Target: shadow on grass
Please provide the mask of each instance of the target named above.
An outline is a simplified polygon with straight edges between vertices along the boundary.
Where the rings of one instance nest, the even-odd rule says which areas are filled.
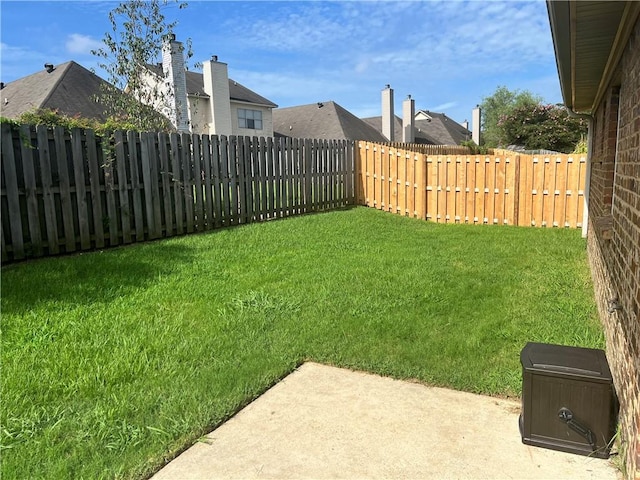
[[[192,263],[197,254],[196,250],[182,242],[170,240],[148,243],[101,251],[86,253],[60,258],[49,258],[30,262],[11,265],[2,269],[2,311],[6,314],[23,314],[43,303],[59,303],[60,308],[71,307],[78,304],[107,303],[149,286],[160,279],[171,275],[186,264]]]

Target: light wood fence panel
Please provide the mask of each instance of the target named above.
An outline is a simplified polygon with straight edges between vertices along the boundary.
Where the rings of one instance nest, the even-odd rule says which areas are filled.
[[[356,152],[357,203],[403,215],[445,223],[499,224],[552,227],[580,227],[582,220],[586,161],[584,157],[571,155],[537,156],[523,155],[502,150],[488,155],[459,155],[459,149],[453,148],[449,154],[444,147],[435,151],[443,154],[433,155],[427,148],[424,152],[404,150],[394,145],[359,142]]]

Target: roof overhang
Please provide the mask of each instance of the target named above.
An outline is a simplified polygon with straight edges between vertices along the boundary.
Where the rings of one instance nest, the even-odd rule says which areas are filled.
[[[587,1],[565,0],[546,0],[562,94],[566,106],[576,112],[591,113],[596,109],[609,85],[615,80],[616,70],[622,54],[640,14],[640,1]]]

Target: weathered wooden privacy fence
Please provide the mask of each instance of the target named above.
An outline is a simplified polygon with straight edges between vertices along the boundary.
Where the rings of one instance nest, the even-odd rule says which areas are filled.
[[[581,227],[583,212],[583,191],[585,183],[586,159],[584,155],[524,155],[505,151],[495,152],[491,155],[461,155],[455,151],[448,155],[436,155],[407,150],[391,146],[359,142],[356,154],[356,203],[399,214],[444,223],[508,224],[526,226]]]
[[[2,124],[1,233],[3,262],[113,246],[357,204],[436,222],[566,227],[581,227],[586,164],[584,156],[560,155],[525,155],[497,150],[489,155],[465,155],[463,147],[428,146],[420,148],[396,144],[280,138],[232,137],[181,134],[116,132],[112,140],[103,140],[90,131],[27,126],[18,128]]]
[[[92,131],[26,126],[17,128],[2,124],[1,235],[3,261],[88,250],[208,230],[219,227],[271,219],[343,206],[354,202],[354,142],[280,138],[224,137],[181,134],[116,132],[112,142],[97,138]]]

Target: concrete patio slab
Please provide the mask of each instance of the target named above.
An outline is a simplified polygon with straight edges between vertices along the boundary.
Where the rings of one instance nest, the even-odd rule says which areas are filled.
[[[293,479],[362,478],[443,479],[585,479],[613,480],[621,477],[609,461],[554,451],[522,444],[518,428],[519,402],[438,388],[312,363],[306,363],[154,475],[155,480],[178,479],[251,479],[266,478]]]

